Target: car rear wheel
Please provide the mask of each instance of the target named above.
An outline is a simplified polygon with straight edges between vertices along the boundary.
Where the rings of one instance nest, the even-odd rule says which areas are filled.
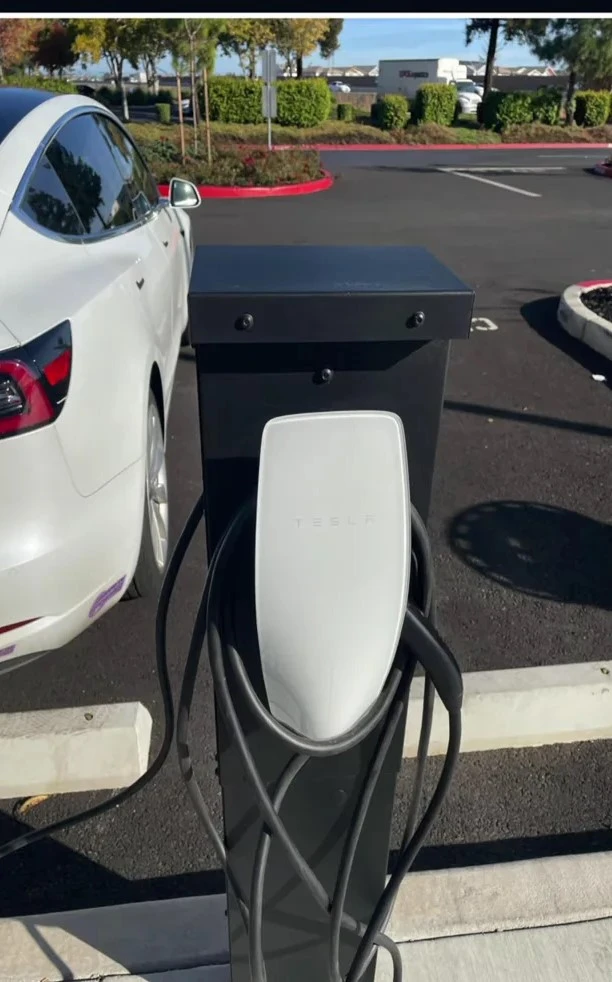
[[[167,564],[169,522],[168,489],[164,433],[159,410],[154,392],[150,391],[147,414],[147,430],[144,514],[140,553],[134,577],[125,595],[127,599],[150,596],[155,596],[159,590]]]

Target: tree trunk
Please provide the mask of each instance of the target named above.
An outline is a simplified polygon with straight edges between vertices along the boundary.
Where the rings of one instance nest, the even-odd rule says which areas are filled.
[[[192,41],[191,45],[190,60],[191,94],[191,101],[193,122],[194,138],[194,151],[197,155],[198,145],[197,116],[197,98],[196,81],[195,58]]]
[[[257,71],[258,49],[254,46],[250,46],[248,54],[248,77],[255,80]]]
[[[577,78],[575,69],[570,68],[568,82],[566,97],[566,125],[569,126],[573,125],[574,121],[574,98]]]
[[[296,77],[300,80],[303,76],[303,56],[300,54],[296,54]]]
[[[204,101],[205,123],[205,127],[207,150],[207,158],[209,166],[212,165],[212,154],[211,135],[210,124],[209,103],[208,80],[208,68],[204,65],[203,72],[203,93]]]
[[[181,152],[181,156],[183,164],[185,163],[185,158],[186,154],[185,147],[185,142],[184,123],[182,101],[182,82],[180,73],[177,72],[176,76],[177,94],[178,105],[179,127]]]
[[[500,20],[493,20],[490,28],[485,70],[483,100],[487,96],[492,87],[493,74],[497,48]]]
[[[129,119],[129,109],[127,97],[127,91],[124,78],[122,76],[119,83],[121,91],[122,101],[122,107],[123,121],[128,123]]]

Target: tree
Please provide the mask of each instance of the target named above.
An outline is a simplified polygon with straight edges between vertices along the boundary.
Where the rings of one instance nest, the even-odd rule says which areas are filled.
[[[568,72],[568,83],[566,95],[566,124],[571,125],[574,120],[574,95],[578,82],[585,79],[609,76],[612,72],[612,25],[608,19],[592,19],[588,20],[564,18],[541,21],[529,21],[519,22],[522,40],[526,42],[535,55],[548,63],[564,67]]]
[[[182,94],[182,79],[189,69],[189,61],[187,47],[187,41],[182,20],[167,21],[168,41],[168,49],[171,56],[172,67],[176,78],[180,141],[182,162],[185,163],[186,154]]]
[[[6,73],[19,68],[24,68],[30,61],[35,45],[36,34],[41,22],[33,19],[19,19],[5,18],[0,20],[0,80]]]
[[[275,41],[274,22],[268,19],[232,19],[227,21],[219,37],[219,44],[226,55],[237,55],[243,72],[250,78],[255,78],[257,74],[257,66],[261,51],[267,45]]]
[[[74,50],[75,34],[73,25],[63,19],[45,23],[35,34],[32,58],[34,64],[47,70],[51,76],[57,71],[61,77],[65,69],[72,67],[78,59],[78,53]]]
[[[483,98],[488,94],[491,89],[496,57],[500,36],[506,41],[520,40],[521,29],[519,25],[523,23],[536,23],[509,19],[505,20],[478,18],[469,20],[466,24],[465,39],[468,46],[477,36],[488,36]]]
[[[322,42],[329,30],[329,19],[297,19],[293,18],[274,21],[275,42],[278,49],[287,59],[290,64],[295,60],[297,77],[301,78],[303,74],[303,59],[313,53],[317,47]]]
[[[170,35],[172,22],[164,19],[146,18],[140,20],[137,30],[137,48],[146,76],[148,90],[157,96],[159,89],[158,64],[169,51]]]
[[[319,47],[322,58],[326,60],[331,59],[340,46],[340,35],[342,31],[344,23],[344,19],[329,19],[327,23],[327,27],[326,31],[319,42]]]
[[[202,74],[203,97],[204,101],[204,116],[208,164],[212,165],[212,149],[210,125],[208,79],[209,73],[214,72],[217,51],[221,36],[226,27],[226,21],[219,19],[206,19],[201,22],[198,40],[198,65]]]
[[[129,112],[124,75],[126,61],[134,69],[138,68],[141,21],[137,19],[108,18],[110,19],[77,19],[71,22],[76,35],[74,46],[79,56],[94,63],[104,58],[108,64],[113,80],[122,93],[123,121],[129,121]]]

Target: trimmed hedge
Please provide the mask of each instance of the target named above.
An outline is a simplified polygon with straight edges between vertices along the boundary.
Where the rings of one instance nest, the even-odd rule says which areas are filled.
[[[531,95],[532,101],[533,121],[553,126],[559,124],[562,101],[562,93],[560,90],[551,88],[542,88]]]
[[[171,120],[171,105],[166,102],[162,102],[155,105],[158,121],[162,124],[170,124]]]
[[[302,128],[317,126],[326,121],[329,117],[330,108],[333,98],[326,80],[322,78],[312,79],[291,79],[282,81],[277,84],[277,122],[283,126],[294,126]]]
[[[500,132],[509,126],[529,124],[534,120],[534,101],[533,94],[528,92],[490,92],[480,105],[479,120],[487,127]]]
[[[211,121],[242,124],[254,124],[263,122],[262,103],[263,83],[259,80],[246,79],[227,76],[213,76],[209,81],[208,87],[209,93],[209,111]],[[204,111],[204,102],[202,86],[199,87],[198,94],[200,109],[203,117]]]
[[[606,91],[594,91],[586,90],[575,93],[575,102],[574,119],[577,126],[589,127],[605,125],[610,115],[611,103],[611,94]]]
[[[382,97],[378,103],[373,104],[372,110],[377,104],[377,121],[382,130],[394,130],[403,129],[407,126],[408,119],[409,107],[407,99],[403,95],[395,94],[390,94]]]
[[[29,88],[34,88],[54,92],[60,94],[76,94],[78,90],[75,85],[67,81],[57,78],[50,78],[32,75],[13,74],[5,77],[1,84],[8,87]]]
[[[457,94],[455,86],[441,83],[426,83],[417,89],[412,118],[415,123],[434,123],[445,126],[450,126],[454,121],[456,112]]]
[[[280,82],[277,86],[277,121],[279,125],[305,128],[319,125],[329,118],[333,101],[328,85],[324,79],[293,79]],[[209,82],[209,108],[211,121],[244,125],[263,123],[262,101],[263,81],[214,75]],[[198,91],[199,103],[203,115],[204,109],[203,91],[201,85]]]
[[[337,114],[337,118],[339,121],[350,122],[354,121],[356,113],[355,107],[349,103],[338,103],[336,107]]]

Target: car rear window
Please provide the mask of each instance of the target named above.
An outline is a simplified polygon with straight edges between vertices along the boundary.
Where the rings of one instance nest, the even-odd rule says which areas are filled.
[[[0,144],[20,121],[41,103],[57,96],[53,93],[35,89],[4,87],[0,87]]]

